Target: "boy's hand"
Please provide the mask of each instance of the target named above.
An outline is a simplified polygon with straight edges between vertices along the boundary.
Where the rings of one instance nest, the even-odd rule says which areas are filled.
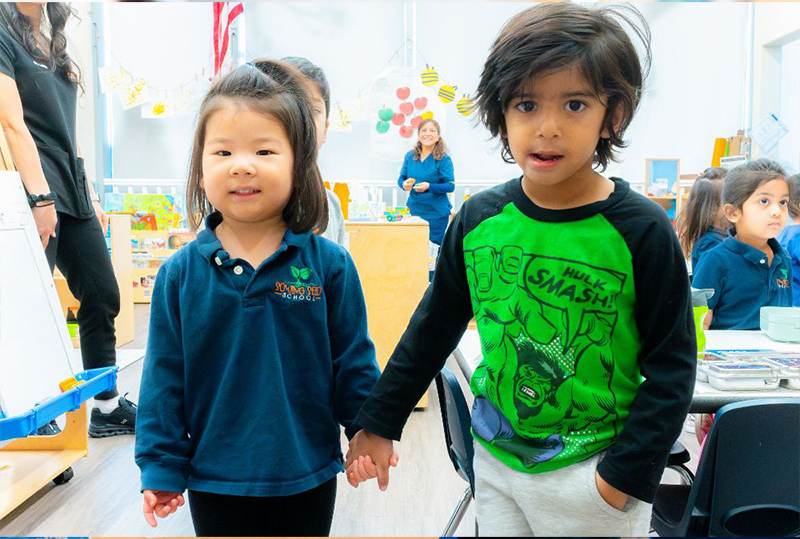
[[[389,476],[389,466],[396,467],[400,456],[393,450],[393,441],[371,433],[365,430],[361,430],[351,440],[344,465],[349,483],[357,489],[358,484],[370,478],[377,477],[380,490],[384,491],[388,488]]]
[[[185,502],[183,495],[179,492],[173,492],[158,490],[152,490],[146,489],[143,491],[144,501],[143,514],[148,524],[152,527],[157,527],[156,516],[163,518],[176,511],[178,507],[183,506]]]
[[[595,471],[595,481],[597,489],[601,497],[610,505],[620,511],[622,511],[628,500],[628,495],[612,486],[608,483]]]
[[[415,184],[416,180],[413,178],[409,178],[403,182],[403,189],[406,191],[410,191],[413,185]]]

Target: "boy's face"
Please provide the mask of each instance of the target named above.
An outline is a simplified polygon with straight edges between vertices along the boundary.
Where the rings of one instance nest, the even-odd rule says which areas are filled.
[[[312,81],[309,85],[311,102],[313,109],[314,122],[316,127],[317,145],[317,150],[319,150],[326,140],[327,131],[329,124],[325,102],[321,90],[316,82]]]
[[[585,179],[593,174],[592,163],[598,141],[601,137],[608,138],[609,133],[601,126],[607,110],[605,100],[599,100],[577,68],[571,68],[540,73],[521,86],[504,113],[506,128],[502,135],[506,138],[513,157],[522,170],[526,181],[545,188],[552,187],[577,178]]]

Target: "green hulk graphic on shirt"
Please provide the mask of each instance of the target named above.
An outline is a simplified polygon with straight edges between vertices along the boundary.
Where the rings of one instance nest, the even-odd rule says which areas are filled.
[[[484,353],[493,360],[484,362],[475,372],[471,382],[476,398],[473,414],[473,428],[480,438],[514,455],[527,470],[561,456],[565,457],[596,452],[613,434],[617,400],[610,384],[615,369],[611,340],[617,319],[616,297],[621,293],[626,278],[623,273],[570,260],[524,253],[521,247],[510,245],[499,251],[487,246],[465,251],[467,277]],[[598,426],[606,432],[598,440]]]

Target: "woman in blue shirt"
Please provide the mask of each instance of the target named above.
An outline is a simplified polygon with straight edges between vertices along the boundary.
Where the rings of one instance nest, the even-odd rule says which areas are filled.
[[[404,190],[410,193],[407,204],[411,214],[422,218],[429,222],[429,238],[432,243],[441,246],[448,223],[452,206],[447,195],[455,190],[453,164],[441,135],[439,123],[432,119],[425,119],[418,125],[418,141],[413,149],[406,153],[397,184]]]

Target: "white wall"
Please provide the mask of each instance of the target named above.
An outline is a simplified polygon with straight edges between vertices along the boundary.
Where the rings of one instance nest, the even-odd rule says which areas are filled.
[[[767,155],[756,146],[754,156],[765,156],[781,160],[796,172],[800,167],[800,99],[797,82],[800,77],[800,63],[798,59],[797,44],[800,39],[800,3],[757,3],[755,8],[754,56],[753,77],[754,83],[753,124],[757,125],[768,113],[775,112],[788,125],[791,131],[781,143],[779,148]]]
[[[744,100],[746,5],[741,3],[638,3],[653,32],[653,67],[641,108],[627,134],[631,145],[622,153],[624,160],[607,171],[637,182],[642,179],[645,157],[680,157],[682,173],[698,172],[709,165],[714,137],[730,136],[740,128]],[[247,57],[303,55],[325,68],[331,83],[334,102],[352,98],[375,76],[396,49],[404,44],[404,21],[411,36],[410,4],[398,3],[329,2],[325,3],[247,3],[246,8]],[[210,4],[176,3],[147,4],[125,3],[103,5],[110,13],[111,31],[106,33],[115,56],[124,65],[167,86],[209,64],[211,13]],[[474,89],[490,44],[506,19],[529,5],[516,2],[420,2],[416,4],[416,33],[418,50],[417,69],[422,71],[426,60],[459,85],[457,99]],[[184,177],[194,119],[193,114],[172,119],[142,120],[137,109],[122,112],[117,104],[114,115],[114,174],[119,177]],[[355,122],[352,134],[331,132],[319,160],[326,180],[391,179],[395,176],[402,154],[392,163],[369,155],[371,122]],[[517,167],[503,164],[495,143],[487,142],[488,132],[459,115],[451,105],[446,118],[445,138],[451,148],[458,178],[504,180],[517,173]],[[784,22],[796,16],[800,4],[771,4],[763,17]]]
[[[103,134],[95,132],[95,109],[94,105],[95,85],[95,75],[96,69],[93,62],[91,5],[87,3],[73,3],[73,7],[77,12],[77,16],[70,19],[66,29],[69,38],[68,45],[68,52],[82,70],[83,81],[85,92],[78,95],[77,125],[77,138],[81,148],[87,172],[91,180],[96,180],[97,161],[95,141],[95,137]]]

